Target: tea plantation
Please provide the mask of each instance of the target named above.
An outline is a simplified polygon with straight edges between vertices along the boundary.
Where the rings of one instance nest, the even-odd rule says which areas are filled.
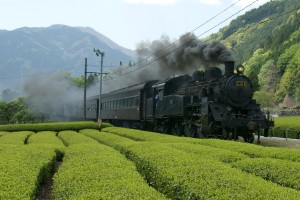
[[[143,131],[114,127],[104,123],[100,127],[92,122],[77,122],[75,123],[54,123],[34,125],[0,127],[0,194],[0,199],[41,199],[40,193],[46,183],[52,180],[47,199],[205,199],[300,199],[300,151],[279,148],[263,147],[252,144],[212,139],[198,139],[173,136]],[[59,162],[59,168],[54,170]]]

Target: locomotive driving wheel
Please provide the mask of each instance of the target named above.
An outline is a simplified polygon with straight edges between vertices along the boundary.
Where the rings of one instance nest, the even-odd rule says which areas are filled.
[[[194,137],[196,132],[196,129],[194,125],[190,123],[186,123],[188,124],[185,124],[183,130],[184,128],[183,132],[184,130],[184,135],[188,137]]]
[[[172,136],[173,135],[180,136],[182,133],[182,127],[181,123],[177,122],[175,122],[172,124],[171,131]]]
[[[254,141],[254,133],[248,133],[244,135],[243,138],[245,142],[249,143],[253,143]]]
[[[199,138],[205,138],[206,136],[202,131],[202,127],[200,126],[196,128],[196,137]]]

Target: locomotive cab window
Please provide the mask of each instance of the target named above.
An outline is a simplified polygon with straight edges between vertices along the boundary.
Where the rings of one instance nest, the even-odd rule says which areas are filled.
[[[163,89],[158,89],[157,91],[156,89],[155,96],[155,100],[162,100],[163,96]]]

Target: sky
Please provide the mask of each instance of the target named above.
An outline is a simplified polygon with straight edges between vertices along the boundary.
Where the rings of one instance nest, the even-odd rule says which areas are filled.
[[[229,23],[233,19],[251,9],[260,6],[270,0],[0,0],[0,30],[12,30],[23,27],[47,27],[56,24],[60,24],[72,26],[90,27],[106,36],[123,47],[135,50],[137,45],[143,41],[151,41],[159,39],[162,35],[166,35],[175,40],[185,33],[193,31],[200,39],[212,33],[216,32],[221,28]],[[221,12],[222,13],[206,24],[201,25]],[[252,3],[251,7],[246,7]],[[224,22],[223,22],[226,18],[230,18]]]

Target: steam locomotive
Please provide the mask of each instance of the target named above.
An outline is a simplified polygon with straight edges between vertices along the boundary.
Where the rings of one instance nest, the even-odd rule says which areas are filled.
[[[150,81],[114,91],[101,96],[101,119],[117,126],[136,128],[177,135],[184,135],[190,137],[208,138],[238,139],[239,136],[243,137],[246,142],[252,143],[254,140],[254,133],[264,131],[264,135],[267,136],[269,128],[275,125],[273,121],[261,111],[260,107],[253,98],[253,93],[252,84],[248,77],[243,75],[244,67],[240,65],[236,67],[236,72],[233,71],[235,65],[233,61],[223,62],[222,67],[210,67],[203,71],[197,71],[190,75],[184,75],[173,77],[167,80],[162,81],[156,80]],[[98,95],[88,99],[86,112],[87,119],[94,120],[98,118]]]

